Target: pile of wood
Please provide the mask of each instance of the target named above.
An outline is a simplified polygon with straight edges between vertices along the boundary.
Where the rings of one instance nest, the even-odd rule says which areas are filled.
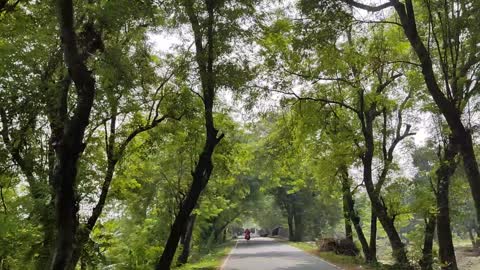
[[[332,251],[338,254],[349,256],[356,256],[360,253],[354,242],[348,239],[323,238],[316,241],[317,245],[320,251]]]

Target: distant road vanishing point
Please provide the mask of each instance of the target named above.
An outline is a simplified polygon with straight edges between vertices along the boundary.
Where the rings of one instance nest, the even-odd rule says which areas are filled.
[[[224,262],[221,270],[336,270],[340,269],[322,260],[299,249],[282,242],[269,238],[254,238],[249,241],[239,240],[234,248]]]

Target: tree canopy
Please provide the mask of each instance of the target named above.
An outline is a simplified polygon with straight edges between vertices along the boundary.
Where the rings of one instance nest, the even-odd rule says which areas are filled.
[[[78,1],[66,0],[44,1],[0,0],[0,270],[21,269],[170,269],[181,267],[249,228],[263,235],[276,234],[296,242],[338,239],[355,247],[355,254],[371,266],[393,265],[394,269],[468,269],[459,251],[480,248],[480,172],[477,159],[479,149],[480,29],[480,1],[468,0],[386,0],[382,1],[328,0],[270,1],[252,0]]]

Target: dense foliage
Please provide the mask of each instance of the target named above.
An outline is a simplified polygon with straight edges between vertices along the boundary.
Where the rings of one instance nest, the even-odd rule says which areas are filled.
[[[480,14],[480,1],[468,0],[385,0],[370,6],[369,1],[333,0],[264,1],[256,0],[132,0],[46,1],[0,0],[0,269],[171,269],[189,262],[243,231],[248,226],[265,233],[282,230],[291,241],[308,241],[339,237],[356,245],[367,264],[391,264],[398,269],[467,269],[460,254],[466,247],[480,249],[480,174],[477,160],[480,75],[480,26],[476,20]]]

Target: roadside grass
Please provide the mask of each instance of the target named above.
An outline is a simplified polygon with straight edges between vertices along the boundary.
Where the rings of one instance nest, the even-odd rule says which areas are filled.
[[[200,252],[192,255],[190,262],[186,264],[179,267],[173,268],[176,270],[216,270],[220,268],[223,262],[230,252],[235,244],[235,241],[232,240],[225,243],[219,245],[215,247],[208,252]]]
[[[307,242],[287,242],[291,245],[320,258],[332,264],[337,266],[342,269],[347,270],[358,270],[363,269],[374,270],[380,270],[393,269],[388,266],[380,264],[376,265],[365,264],[363,258],[359,256],[353,257],[336,254],[333,252],[323,252],[319,251],[315,243]]]

